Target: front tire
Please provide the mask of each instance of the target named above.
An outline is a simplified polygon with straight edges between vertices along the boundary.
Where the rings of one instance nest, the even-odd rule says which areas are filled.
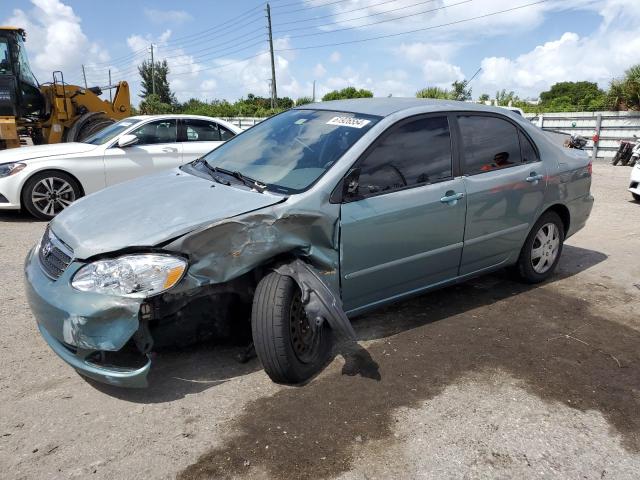
[[[82,191],[77,181],[72,177],[64,172],[54,171],[47,171],[37,173],[27,180],[22,192],[22,205],[30,214],[39,219],[48,221],[76,200],[82,196]]]
[[[527,283],[539,283],[550,277],[554,272],[561,256],[565,235],[563,222],[557,213],[550,211],[543,214],[536,223],[530,232],[521,251],[516,268],[517,273],[520,279]]]
[[[313,332],[302,303],[302,293],[296,282],[290,277],[273,272],[266,276],[259,282],[254,297],[252,311],[252,332],[256,353],[269,377],[276,383],[294,384],[304,382],[320,371],[329,359],[332,345],[332,331],[325,322]]]

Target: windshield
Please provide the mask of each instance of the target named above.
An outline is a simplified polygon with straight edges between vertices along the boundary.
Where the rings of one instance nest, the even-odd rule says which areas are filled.
[[[9,47],[7,40],[0,38],[0,74],[5,74],[11,72],[11,67]]]
[[[342,155],[378,121],[381,117],[359,114],[318,110],[301,110],[295,109],[282,113],[260,123],[209,153],[204,158],[210,166],[242,174],[264,184],[271,190],[287,193],[297,193],[306,189],[325,173]]]
[[[81,142],[96,145],[101,145],[111,140],[125,130],[141,121],[140,119],[129,118],[113,124],[99,131],[93,135],[86,138]]]

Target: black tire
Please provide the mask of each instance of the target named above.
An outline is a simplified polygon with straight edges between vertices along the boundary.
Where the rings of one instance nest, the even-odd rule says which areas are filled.
[[[620,159],[620,152],[616,152],[616,153],[613,158],[611,163],[615,166],[616,165],[619,163]]]
[[[90,119],[80,130],[76,141],[82,141],[97,132],[114,123],[116,121],[103,115],[99,115],[95,117]]]
[[[277,383],[293,384],[304,382],[320,371],[325,365],[330,357],[332,345],[332,332],[326,321],[314,335],[310,329],[301,300],[301,292],[296,282],[290,277],[273,272],[263,278],[259,283],[254,295],[251,320],[253,340],[257,355],[270,378]]]
[[[521,250],[515,270],[520,280],[533,284],[542,282],[549,278],[554,272],[560,259],[562,252],[565,235],[564,225],[561,219],[557,213],[550,211],[542,215],[531,230]],[[542,228],[552,223],[556,227],[559,242],[554,251],[553,242],[548,245],[544,244],[540,244],[540,240],[537,237]],[[555,256],[552,261],[548,262],[547,266],[542,265],[538,268],[539,262],[543,262],[543,258],[534,259],[532,254],[535,245],[537,245],[536,249],[541,248],[544,250],[548,247],[551,252],[556,251]],[[535,269],[540,268],[544,269],[542,272]]]
[[[43,171],[35,174],[27,180],[23,188],[21,198],[22,205],[30,214],[39,219],[48,221],[74,201],[82,196],[82,190],[79,184],[73,177],[66,173],[58,171]],[[53,190],[55,195],[48,193],[46,184],[53,185]],[[49,205],[54,209],[50,210]],[[37,199],[42,197],[42,201]]]

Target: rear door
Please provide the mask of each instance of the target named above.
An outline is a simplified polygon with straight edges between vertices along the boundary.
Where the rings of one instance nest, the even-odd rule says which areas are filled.
[[[369,306],[453,278],[457,275],[462,248],[465,212],[464,180],[454,177],[452,146],[448,117],[444,114],[410,118],[393,126],[372,145],[354,167],[360,171],[351,194],[342,200],[340,225],[341,257],[341,282],[344,307],[347,311]]]
[[[145,123],[129,133],[138,137],[138,143],[121,149],[117,144],[105,150],[105,160],[106,183],[110,185],[165,169],[173,168],[182,164],[182,144],[177,141],[177,121],[173,118],[165,118]]]
[[[181,120],[182,127],[180,136],[183,152],[183,163],[187,163],[203,155],[216,148],[227,140],[233,137],[235,134],[226,128],[216,122],[211,120],[186,118]]]
[[[530,229],[540,213],[546,187],[546,170],[533,143],[516,124],[499,115],[467,113],[457,116],[461,142],[461,160],[467,199],[466,227],[460,274],[467,274],[498,266],[509,261],[518,254]]]

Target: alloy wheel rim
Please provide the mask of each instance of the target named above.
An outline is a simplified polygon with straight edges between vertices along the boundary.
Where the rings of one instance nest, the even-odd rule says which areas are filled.
[[[46,177],[38,182],[31,191],[31,199],[34,206],[40,213],[49,216],[54,216],[72,203],[76,198],[75,193],[71,185],[66,180],[56,177]]]
[[[554,223],[547,223],[539,229],[534,239],[531,252],[531,263],[533,268],[536,273],[543,274],[547,272],[553,265],[558,255],[560,244],[560,231]]]
[[[294,353],[300,362],[305,363],[309,363],[314,360],[321,336],[321,330],[315,332],[312,330],[301,299],[301,293],[297,290],[292,300],[290,310],[290,340]]]

